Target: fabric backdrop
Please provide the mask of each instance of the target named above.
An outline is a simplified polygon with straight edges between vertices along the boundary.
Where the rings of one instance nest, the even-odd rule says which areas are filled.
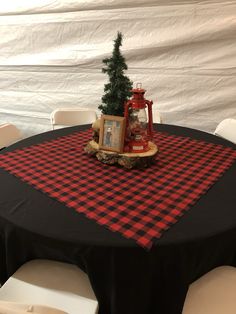
[[[146,91],[146,98],[154,101],[154,108],[158,109],[165,123],[177,124],[211,132],[222,119],[236,116],[236,1],[154,0],[45,0],[23,0],[19,1],[0,1],[0,123],[12,122],[24,131],[24,137],[50,129],[50,113],[57,107],[90,107],[96,109],[100,102],[107,76],[101,72],[103,58],[111,55],[114,40],[118,30],[124,34],[122,52],[126,59],[129,69],[126,73],[135,84],[141,81]]]

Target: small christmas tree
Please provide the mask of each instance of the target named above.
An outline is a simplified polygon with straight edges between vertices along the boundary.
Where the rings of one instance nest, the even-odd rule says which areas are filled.
[[[120,51],[120,47],[122,44],[122,37],[123,39],[122,33],[118,32],[117,37],[114,41],[114,48],[111,57],[103,60],[103,62],[107,67],[102,68],[102,72],[108,74],[109,78],[109,83],[104,85],[104,90],[105,94],[102,97],[102,104],[97,107],[102,111],[103,114],[107,114],[120,116],[124,116],[124,103],[131,95],[132,83],[128,77],[124,75],[124,71],[128,69],[127,64],[126,66],[125,60]]]

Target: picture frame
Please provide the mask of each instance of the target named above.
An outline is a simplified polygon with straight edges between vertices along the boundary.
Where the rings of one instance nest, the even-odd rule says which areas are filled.
[[[124,152],[123,151],[124,146],[125,126],[125,117],[116,116],[110,115],[102,115],[101,118],[101,123],[99,137],[99,149],[104,150],[112,151],[120,153]]]

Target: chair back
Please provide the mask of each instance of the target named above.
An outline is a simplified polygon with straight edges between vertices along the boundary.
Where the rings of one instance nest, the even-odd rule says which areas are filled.
[[[236,301],[235,297],[236,285],[236,271],[235,267],[229,266],[221,266],[212,270],[201,277],[192,283],[189,288],[186,298],[182,314],[232,314],[236,313]]]
[[[214,132],[215,135],[222,137],[236,144],[236,119],[228,118],[229,119],[225,119],[219,123]]]
[[[163,123],[161,115],[159,111],[159,110],[152,108],[152,115],[153,123]],[[148,111],[146,107],[145,111],[146,109],[146,114],[148,117]]]
[[[0,289],[0,314],[1,312],[1,305],[3,309],[12,302],[11,307],[18,307],[18,314],[22,308],[19,304],[24,304],[23,309],[33,307],[38,314],[49,313],[54,310],[56,314],[98,314],[98,302],[95,296],[88,277],[78,266],[66,263],[50,260],[36,259],[27,262],[20,267],[18,269],[3,285]],[[29,310],[26,312],[33,312]],[[8,304],[4,302],[10,302]]]
[[[93,123],[97,118],[96,111],[92,109],[82,108],[58,108],[53,111],[51,115],[51,121],[52,127],[54,130],[54,126],[70,126],[88,124]]]
[[[14,125],[9,123],[5,123],[5,124],[0,125],[0,149],[8,146],[16,142],[22,138],[22,135],[19,129]]]
[[[154,109],[152,110],[153,114],[153,123],[162,123],[163,122],[162,119],[161,115],[159,111],[160,110]]]

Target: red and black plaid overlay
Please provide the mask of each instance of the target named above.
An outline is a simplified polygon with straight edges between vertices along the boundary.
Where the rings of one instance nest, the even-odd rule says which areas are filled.
[[[150,248],[154,239],[161,237],[162,233],[178,220],[213,184],[236,159],[236,150],[230,148],[185,137],[176,136],[158,132],[153,137],[160,150],[154,165],[146,169],[140,170],[136,169],[128,170],[114,166],[110,166],[103,164],[83,151],[84,147],[91,138],[91,130],[75,133],[1,155],[0,166],[34,187],[89,218],[113,231],[120,232],[123,236],[133,239],[140,245],[146,248]]]

